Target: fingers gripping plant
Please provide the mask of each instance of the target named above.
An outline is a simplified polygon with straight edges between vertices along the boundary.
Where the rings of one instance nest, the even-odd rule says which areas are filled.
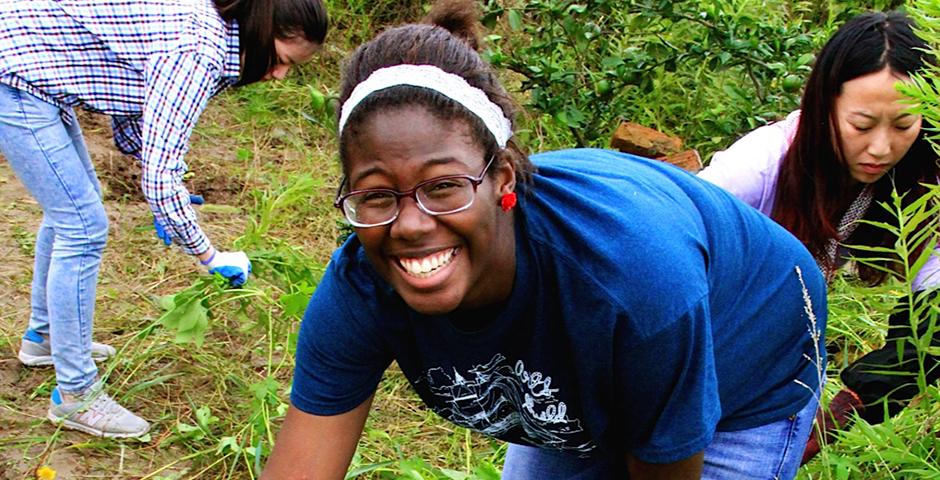
[[[223,350],[221,354],[231,356],[224,361],[230,365],[227,373],[213,377],[220,389],[233,388],[226,396],[229,402],[245,405],[226,417],[218,406],[192,404],[194,422],[177,421],[174,435],[163,440],[182,444],[195,451],[193,455],[213,458],[212,464],[228,460],[230,473],[244,469],[253,477],[259,473],[265,457],[274,443],[273,420],[283,416],[287,409],[285,386],[289,379],[296,339],[296,330],[307,303],[322,273],[322,268],[296,248],[271,236],[271,227],[285,221],[318,184],[310,176],[303,176],[270,191],[254,192],[255,206],[244,235],[235,241],[235,245],[248,253],[253,265],[253,276],[242,288],[229,288],[227,281],[219,277],[201,277],[186,289],[157,300],[164,313],[148,330],[148,335],[160,326],[174,333],[174,342],[195,347],[193,355],[199,360],[198,351],[226,340],[218,335],[244,334],[245,339],[234,344],[252,350],[247,357],[251,365],[244,365],[236,357],[245,358],[244,352]],[[207,355],[206,362],[215,360]],[[220,323],[225,327],[215,331]]]

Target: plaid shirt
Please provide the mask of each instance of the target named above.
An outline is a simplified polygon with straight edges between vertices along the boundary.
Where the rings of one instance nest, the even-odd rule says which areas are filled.
[[[187,169],[183,158],[194,126],[209,98],[237,81],[240,69],[237,25],[225,23],[218,15],[211,0],[0,0],[0,82],[27,92],[61,108],[65,122],[73,121],[71,107],[79,106],[91,111],[111,115],[115,143],[122,152],[136,156],[142,163],[142,189],[154,214],[187,253],[198,254],[209,250],[211,244],[198,225],[181,178]]]

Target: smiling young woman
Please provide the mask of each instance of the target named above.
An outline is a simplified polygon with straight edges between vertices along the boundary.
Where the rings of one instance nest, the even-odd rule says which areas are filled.
[[[718,152],[699,176],[719,185],[782,224],[807,246],[829,279],[851,256],[863,258],[885,255],[864,250],[864,246],[893,247],[895,240],[887,230],[858,220],[891,223],[890,213],[876,205],[889,199],[894,188],[909,204],[927,191],[923,184],[937,184],[938,158],[926,140],[920,116],[909,112],[909,105],[895,87],[935,60],[926,53],[927,45],[915,36],[910,20],[900,13],[867,13],[854,18],[838,30],[822,49],[806,86],[800,111],[791,113],[785,120],[754,130],[723,152]],[[846,387],[816,419],[822,431],[830,432],[845,425],[855,411],[872,423],[884,420],[882,402],[887,402],[889,415],[897,414],[918,391],[916,386],[918,369],[916,345],[909,341],[911,330],[907,304],[902,302],[890,320],[889,340],[885,347],[861,358],[840,375]],[[924,292],[940,285],[940,257],[932,255],[912,283],[915,290]],[[878,260],[883,269],[856,263],[860,279],[873,284],[883,281],[887,271],[900,268],[898,262]],[[927,355],[927,381],[934,382],[940,375],[937,357]],[[805,461],[815,456],[825,435],[813,436],[806,450]],[[940,335],[933,340],[940,347]]]
[[[488,158],[480,146],[466,140],[472,136],[465,120],[444,122],[424,108],[404,105],[367,118],[349,138],[346,160],[349,188],[353,191],[378,187],[403,189],[429,179],[462,174],[482,174],[482,179],[466,210],[446,215],[429,215],[412,199],[400,198],[396,219],[388,225],[357,229],[357,235],[372,266],[414,310],[427,315],[444,314],[459,309],[470,309],[496,303],[508,297],[512,284],[514,265],[514,245],[512,217],[492,208],[501,196],[513,191],[515,180],[512,166],[504,162],[492,168],[490,176],[484,171]],[[462,187],[438,186],[439,192],[428,192],[427,196],[452,195],[443,190]],[[464,185],[462,189],[472,191],[472,186]]]
[[[514,108],[495,74],[475,50],[477,14],[472,0],[439,2],[431,12],[431,23],[391,28],[357,49],[344,65],[338,135],[344,178],[335,202],[356,232],[336,251],[309,304],[299,335],[290,409],[262,478],[342,479],[356,448],[377,385],[390,362],[396,361],[425,404],[448,420],[510,443],[503,471],[504,479],[629,478],[793,478],[802,452],[813,417],[824,355],[820,336],[826,316],[825,282],[805,248],[784,229],[715,186],[662,163],[602,150],[569,150],[528,156],[512,134]],[[813,303],[807,315],[803,288]]]

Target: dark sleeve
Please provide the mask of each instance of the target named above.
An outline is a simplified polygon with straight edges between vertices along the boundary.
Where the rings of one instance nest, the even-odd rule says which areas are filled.
[[[641,461],[649,463],[669,463],[687,458],[703,450],[711,441],[721,415],[721,411],[715,366],[708,298],[704,296],[683,315],[652,336],[628,346],[616,359],[618,394],[619,415],[622,423],[619,428],[625,433],[628,451]]]
[[[352,288],[347,280],[340,277],[334,258],[308,304],[299,332],[291,400],[294,406],[307,413],[318,415],[334,415],[347,412],[365,401],[374,391],[391,359],[384,346],[376,322],[373,296],[364,295],[364,290]]]

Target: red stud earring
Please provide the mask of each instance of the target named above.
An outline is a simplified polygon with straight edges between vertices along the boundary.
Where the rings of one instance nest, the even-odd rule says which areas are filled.
[[[504,212],[508,212],[513,209],[516,205],[517,201],[517,196],[515,192],[510,192],[503,195],[500,199],[500,206]]]

